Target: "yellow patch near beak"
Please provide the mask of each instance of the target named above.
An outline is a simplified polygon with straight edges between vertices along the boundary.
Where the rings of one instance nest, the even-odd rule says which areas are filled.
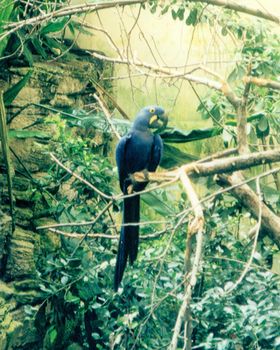
[[[150,119],[149,124],[150,125],[154,123],[154,120],[155,122],[158,118],[158,116],[157,115],[153,115]]]

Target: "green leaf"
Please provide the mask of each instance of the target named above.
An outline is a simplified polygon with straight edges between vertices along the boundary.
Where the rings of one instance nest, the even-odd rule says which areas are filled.
[[[54,344],[56,340],[57,336],[57,331],[53,325],[49,330],[50,330],[49,333],[49,339],[51,344]]]
[[[69,22],[68,27],[72,35],[76,34],[75,33],[75,27],[74,27],[72,22]]]
[[[58,32],[64,29],[66,25],[69,20],[69,17],[65,17],[61,20],[57,20],[53,22],[49,22],[46,26],[41,29],[40,33],[41,35],[45,34]]]
[[[188,17],[187,16],[186,23],[188,25],[193,25],[194,27],[195,23],[196,25],[198,12],[197,8],[195,8],[191,10]]]
[[[256,129],[257,137],[261,138],[269,135],[270,129],[268,120],[264,115],[259,121],[256,127]]]
[[[213,128],[195,129],[187,131],[183,131],[178,129],[168,129],[160,134],[163,140],[168,143],[168,142],[173,143],[182,143],[195,141],[213,137],[221,134],[223,129],[215,127]]]
[[[179,166],[186,163],[199,159],[196,157],[188,153],[183,152],[178,148],[168,144],[164,144],[164,149],[163,156],[161,162],[161,166],[166,169],[171,168],[175,166]]]
[[[67,49],[67,47],[58,41],[54,38],[48,37],[46,35],[45,39],[45,43],[50,51],[52,51],[56,56],[58,53],[60,54],[64,51],[68,50]],[[59,52],[58,51],[59,49]]]
[[[42,45],[42,42],[37,38],[39,37],[35,37],[31,39],[31,42],[36,51],[39,55],[45,59],[47,58],[47,54]]]
[[[236,66],[233,70],[229,75],[227,79],[227,80],[229,83],[233,83],[237,80],[240,80],[246,73],[246,71],[244,67],[240,65],[236,65]]]
[[[29,66],[32,66],[33,64],[33,57],[32,53],[28,47],[27,45],[23,45],[23,54],[25,58],[29,64]]]
[[[177,17],[180,19],[178,20],[183,20],[184,18],[185,8],[184,7],[180,7],[178,11],[177,12]]]
[[[30,78],[33,72],[31,69],[22,79],[6,91],[3,95],[5,105],[10,105],[14,100],[19,93],[26,84]]]
[[[172,8],[171,14],[173,19],[176,20],[177,16],[177,12],[173,9]]]
[[[163,15],[168,12],[169,8],[169,5],[166,5],[161,11],[161,15]]]
[[[226,26],[224,27],[222,27],[221,33],[224,37],[225,36],[228,34],[228,30]]]
[[[161,215],[165,217],[173,214],[173,210],[164,202],[159,198],[159,196],[154,193],[150,192],[142,195],[141,196],[141,197],[146,204],[150,207],[152,208]]]
[[[35,138],[39,139],[48,140],[51,138],[51,135],[45,132],[34,130],[30,130],[14,129],[10,129],[8,132],[8,136],[11,138],[25,139],[28,138]]]
[[[259,112],[254,114],[253,114],[247,118],[247,123],[249,123],[255,120],[258,120],[265,116],[264,112]],[[224,124],[231,126],[237,126],[237,121],[234,119],[230,119]]]
[[[73,21],[71,21],[71,25],[74,31],[75,28],[78,32],[79,32],[86,35],[92,36],[94,34],[88,30],[84,27],[82,23],[77,22]]]
[[[10,0],[2,0],[1,2],[0,21],[0,34],[4,32],[3,27],[9,20],[13,10],[15,2]],[[2,57],[8,42],[9,36],[7,36],[7,37],[0,41],[0,57]]]

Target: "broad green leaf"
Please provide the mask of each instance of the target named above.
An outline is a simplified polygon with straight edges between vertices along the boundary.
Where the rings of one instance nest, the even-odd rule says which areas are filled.
[[[160,164],[162,167],[167,169],[170,168],[184,164],[198,159],[198,158],[188,153],[183,152],[178,148],[168,144],[164,144],[164,150],[162,159]]]
[[[25,58],[31,67],[33,64],[33,55],[31,51],[30,50],[27,45],[24,45],[23,48],[23,54]]]
[[[58,32],[62,30],[65,26],[69,20],[69,18],[67,17],[65,17],[61,20],[57,20],[53,22],[49,22],[46,26],[42,28],[40,34],[45,34]]]
[[[44,58],[45,59],[47,58],[47,54],[42,45],[42,42],[37,38],[39,37],[35,37],[31,39],[31,42],[38,54]]]
[[[163,140],[168,143],[168,142],[173,143],[182,143],[195,141],[213,137],[221,134],[223,129],[215,127],[214,128],[196,129],[191,130],[187,131],[183,131],[178,129],[168,129],[160,134]]]
[[[67,46],[63,44],[56,39],[51,37],[46,36],[44,39],[45,39],[45,44],[51,52],[57,56],[58,55],[59,55],[67,50]]]
[[[146,204],[150,207],[152,208],[161,215],[165,217],[169,216],[169,215],[173,214],[173,210],[154,193],[152,192],[151,192],[141,195],[141,197]]]
[[[8,136],[11,138],[25,139],[28,138],[35,138],[39,139],[48,140],[51,138],[51,135],[45,132],[34,130],[30,130],[14,129],[10,129],[8,132]]]
[[[30,78],[33,72],[31,69],[22,79],[6,91],[3,95],[5,105],[10,105],[14,100],[19,93],[26,84]]]
[[[191,10],[189,15],[186,20],[186,24],[188,25],[192,25],[194,26],[196,24],[197,20],[197,16],[198,12],[197,8],[195,8]]]
[[[0,19],[0,34],[4,32],[3,27],[9,20],[13,10],[15,2],[10,0],[2,0],[0,6],[1,4]],[[0,42],[0,56],[1,58],[5,50],[9,38],[8,36],[1,41]]]

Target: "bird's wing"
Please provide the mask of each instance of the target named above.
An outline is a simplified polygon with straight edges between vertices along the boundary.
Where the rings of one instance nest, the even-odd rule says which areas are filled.
[[[163,150],[163,143],[161,137],[157,134],[155,134],[152,148],[151,153],[151,157],[148,168],[148,171],[154,172],[159,164],[160,162]]]
[[[126,152],[127,146],[131,138],[131,134],[128,134],[123,137],[120,140],[116,148],[116,161],[118,170],[120,187],[122,191],[125,191],[124,186],[124,182],[128,175],[128,172],[126,162]]]

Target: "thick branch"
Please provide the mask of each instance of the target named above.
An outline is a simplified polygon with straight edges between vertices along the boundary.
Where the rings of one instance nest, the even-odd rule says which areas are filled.
[[[253,190],[246,184],[234,188],[231,190],[232,194],[237,198],[252,215],[256,219],[258,219],[260,204],[259,198]],[[261,211],[261,229],[265,231],[278,246],[280,249],[280,218],[276,215],[262,202]],[[237,185],[243,182],[244,180],[243,176],[239,173],[235,173],[229,176],[223,176],[225,175],[219,177],[219,184],[222,184],[224,186],[232,186]]]
[[[280,83],[276,81],[272,80],[259,78],[250,76],[245,76],[243,79],[244,82],[247,83],[252,83],[258,86],[263,87],[279,90],[280,90]]]
[[[207,176],[217,174],[233,172],[239,170],[247,169],[251,167],[269,163],[278,162],[280,161],[280,149],[270,151],[272,150],[267,151],[259,152],[238,156],[228,158],[224,158],[216,159],[212,161],[201,163],[194,162],[187,165],[184,165],[180,168],[171,172],[149,173],[138,172],[133,174],[134,179],[139,182],[146,182],[148,177],[148,181],[160,182],[169,181],[179,179],[181,168],[189,175],[194,176]]]
[[[223,173],[233,172],[237,170],[247,169],[251,167],[269,163],[276,162],[280,161],[280,150],[268,150],[270,151],[257,152],[249,154],[227,158],[218,159],[210,162],[206,162],[201,164],[188,165],[184,166],[187,173],[194,175],[196,173],[201,176],[205,176]]]
[[[188,316],[187,319],[188,324],[187,327],[187,349],[191,349],[191,333],[192,329],[191,324],[190,303],[191,301],[192,291],[196,283],[197,278],[196,277],[198,273],[199,269],[202,251],[203,235],[204,219],[202,206],[196,193],[188,177],[181,167],[180,175],[180,179],[183,185],[187,195],[191,203],[192,209],[195,215],[195,218],[189,226],[188,235],[192,235],[196,233],[196,248],[193,265],[190,275],[189,283],[187,286],[183,301],[178,313],[170,346],[169,350],[176,350],[177,348],[178,340],[183,322],[186,316]]]

